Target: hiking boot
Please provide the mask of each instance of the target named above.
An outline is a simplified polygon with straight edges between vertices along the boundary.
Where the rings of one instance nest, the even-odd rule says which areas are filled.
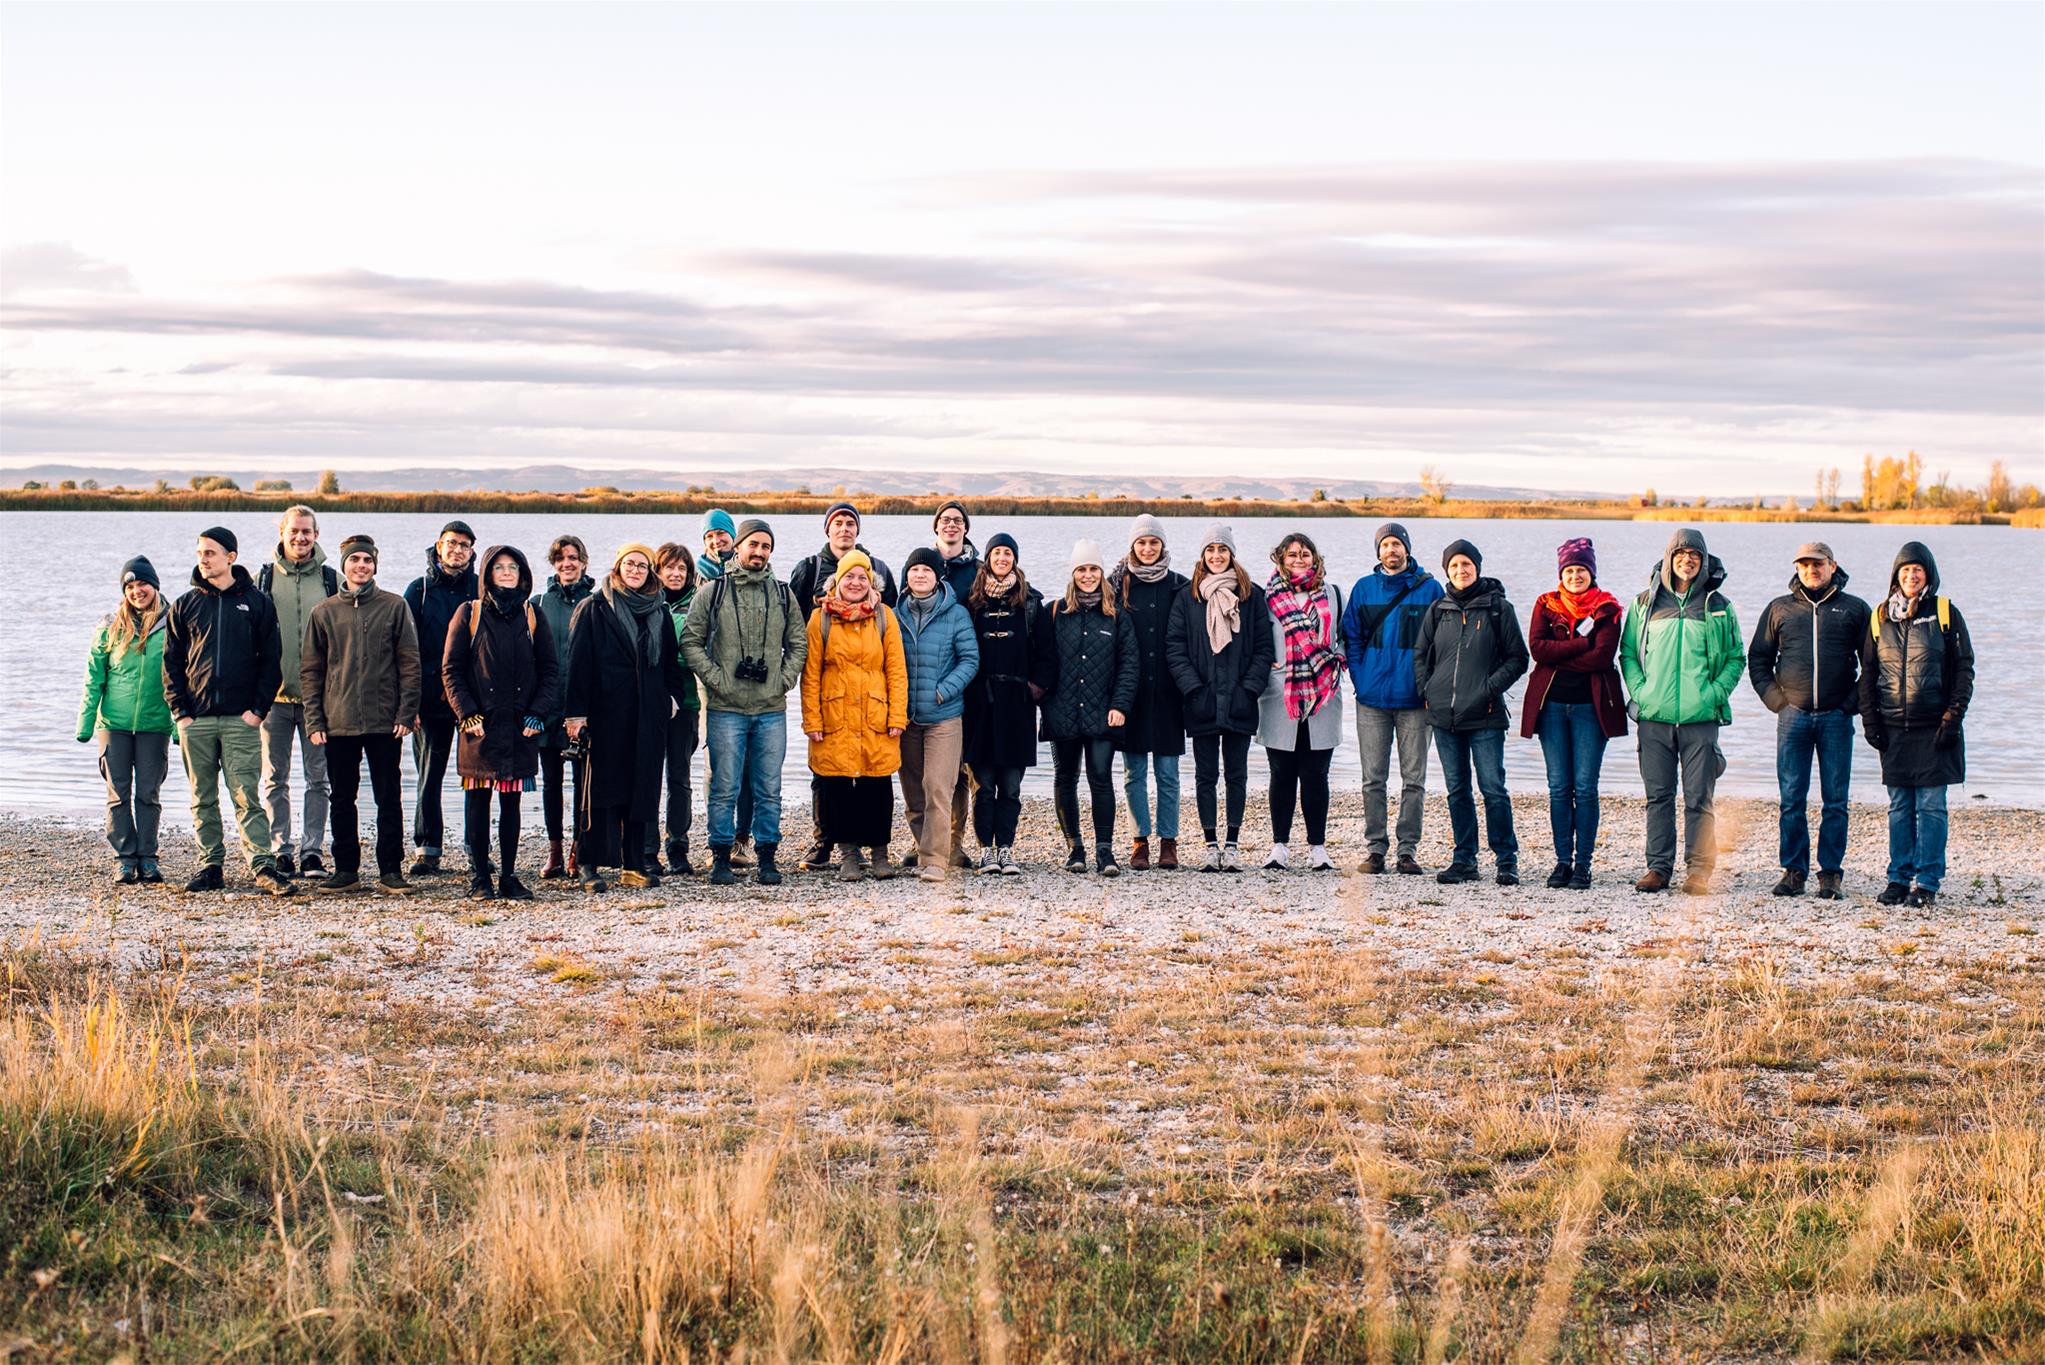
[[[496,894],[495,885],[491,872],[486,868],[478,868],[472,872],[467,894],[470,899],[483,900],[495,899]]]
[[[1669,874],[1657,870],[1651,869],[1636,882],[1634,888],[1637,893],[1656,893],[1666,890],[1670,883]]]
[[[277,854],[275,860],[275,868],[278,875],[282,878],[289,879],[297,876],[298,872],[294,857],[288,852]]]
[[[1899,905],[1905,903],[1909,897],[1910,889],[1908,884],[1891,881],[1887,884],[1884,889],[1876,898],[1878,903],[1884,905]]]
[[[315,888],[319,893],[336,894],[352,890],[360,886],[360,875],[355,872],[345,872],[337,869],[317,883]]]
[[[832,865],[832,848],[826,841],[819,837],[805,854],[798,865],[799,869],[806,872],[820,872],[829,870]]]
[[[300,863],[300,875],[307,878],[323,875],[326,871],[325,865],[320,855],[316,853],[306,853]]]
[[[756,849],[757,865],[755,880],[757,884],[765,886],[776,886],[782,883],[783,877],[776,864],[778,845],[768,844],[759,844]]]
[[[840,845],[837,875],[838,880],[845,882],[864,881],[867,877],[867,873],[861,862],[858,848],[853,844]]]
[[[1516,867],[1508,866],[1501,866],[1496,871],[1494,880],[1496,885],[1503,887],[1511,887],[1520,885],[1520,879]]]
[[[1828,900],[1841,898],[1842,890],[1842,873],[1838,871],[1821,871],[1818,875],[1818,887],[1816,898]]]
[[[1004,845],[999,847],[998,852],[1001,873],[1006,876],[1018,876],[1022,875],[1024,868],[1014,859],[1011,846]]]
[[[507,871],[499,879],[498,894],[501,899],[513,901],[530,901],[535,899],[534,894],[514,873]]]
[[[403,873],[395,870],[379,874],[376,888],[379,893],[396,896],[410,896],[415,890],[405,879]]]
[[[1424,875],[1425,869],[1412,854],[1400,854],[1397,859],[1396,870],[1398,874],[1412,876]]]
[[[1148,838],[1139,837],[1134,840],[1128,866],[1133,871],[1148,871],[1151,866]]]
[[[1570,864],[1564,863],[1557,863],[1546,880],[1546,886],[1550,889],[1563,889],[1568,886],[1572,877],[1572,868]]]
[[[647,889],[658,887],[660,883],[659,874],[643,867],[638,868],[624,867],[618,874],[616,880],[620,886],[631,889]]]
[[[1160,851],[1155,865],[1160,870],[1177,870],[1180,866],[1176,838],[1165,838],[1160,840]]]
[[[869,848],[867,872],[870,877],[877,880],[892,880],[900,874],[900,867],[890,859],[885,845]]]
[[[1479,879],[1479,869],[1473,864],[1452,863],[1449,867],[1436,874],[1435,879],[1438,884],[1451,885],[1473,882]]]
[[[1222,845],[1220,860],[1220,870],[1224,873],[1240,873],[1244,870],[1238,846],[1231,842]]]
[[[1379,852],[1372,852],[1357,864],[1357,871],[1369,875],[1381,875],[1385,873],[1387,864],[1384,853]]]
[[[408,870],[410,876],[437,876],[443,872],[440,854],[420,853]]]
[[[680,846],[669,850],[667,861],[669,871],[672,875],[682,877],[694,877],[697,871],[691,860],[686,846]]]
[[[564,859],[563,840],[551,837],[548,841],[548,854],[540,874],[541,880],[550,880],[562,877],[567,868]]]
[[[592,865],[578,867],[576,876],[578,884],[587,892],[598,893],[607,891],[607,885],[596,866]]]
[[[1077,874],[1084,874],[1087,869],[1087,860],[1085,848],[1082,843],[1074,842],[1069,847],[1068,856],[1064,865],[1067,872]]]
[[[750,851],[751,845],[750,835],[737,837],[729,851],[729,862],[734,869],[745,870],[754,867],[754,861]]]
[[[1908,907],[1921,909],[1931,907],[1935,904],[1937,892],[1932,889],[1919,887],[1910,891],[1907,903]]]
[[[1110,847],[1104,844],[1096,849],[1096,870],[1099,875],[1105,877],[1118,877],[1122,870],[1115,858]]]
[[[1710,890],[1710,874],[1706,872],[1692,872],[1687,874],[1681,886],[1682,892],[1687,895],[1696,896],[1708,894]]]
[[[1589,867],[1583,867],[1575,870],[1571,875],[1568,885],[1570,889],[1577,890],[1589,889],[1592,884],[1592,876]]]
[[[1198,870],[1204,873],[1219,873],[1222,869],[1222,862],[1220,845],[1215,842],[1207,842]]]
[[[291,887],[289,882],[279,875],[274,867],[265,865],[256,869],[252,875],[252,881],[256,888],[276,897],[291,895]]]
[[[1785,869],[1780,879],[1772,889],[1772,895],[1779,897],[1797,896],[1803,894],[1807,879],[1807,873],[1791,869]]]
[[[191,893],[222,890],[224,886],[224,876],[221,866],[217,864],[210,864],[202,867],[185,885],[184,890]]]

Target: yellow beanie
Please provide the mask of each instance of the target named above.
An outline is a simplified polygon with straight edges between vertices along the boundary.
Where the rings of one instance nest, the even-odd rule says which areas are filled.
[[[612,566],[613,571],[617,570],[618,565],[627,554],[638,553],[645,557],[650,568],[655,560],[655,552],[645,544],[637,542],[630,542],[620,547],[614,555]]]
[[[842,577],[849,569],[858,568],[866,570],[872,576],[872,562],[869,556],[859,549],[855,548],[849,552],[838,561],[835,577]]]

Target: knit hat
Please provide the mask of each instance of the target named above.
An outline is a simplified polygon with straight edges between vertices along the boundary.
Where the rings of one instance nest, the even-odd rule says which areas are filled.
[[[970,517],[964,504],[955,498],[942,503],[933,515],[933,529],[946,510],[956,510],[964,520],[966,530],[970,531]]]
[[[1079,568],[1089,566],[1104,568],[1104,560],[1095,542],[1084,539],[1075,542],[1069,564],[1069,570],[1076,572]]]
[[[1203,533],[1202,548],[1203,554],[1207,547],[1219,544],[1227,547],[1233,559],[1238,554],[1231,527],[1226,524],[1216,524],[1211,526]]]
[[[987,543],[986,554],[990,555],[996,548],[1007,548],[1020,560],[1020,552],[1018,543],[1010,533],[1004,531],[994,534]]]
[[[355,553],[367,553],[371,558],[373,563],[378,562],[379,552],[372,538],[365,534],[358,533],[349,536],[342,541],[339,548],[340,559],[344,565],[348,557]]]
[[[720,531],[737,539],[734,521],[728,512],[721,508],[713,508],[704,513],[699,530],[699,540],[713,531]]]
[[[930,568],[941,581],[944,577],[943,558],[934,547],[920,546],[910,552],[903,565],[903,581],[906,585],[909,572],[919,565]]]
[[[160,590],[161,585],[159,577],[150,560],[144,556],[136,556],[125,563],[122,567],[120,575],[120,584],[124,589],[129,583],[138,581],[146,583]]]
[[[1452,542],[1444,548],[1441,561],[1445,573],[1451,560],[1459,555],[1468,557],[1481,574],[1482,568],[1482,556],[1476,546],[1468,540],[1460,539]]]
[[[211,540],[227,552],[233,554],[238,553],[238,542],[233,532],[225,527],[217,526],[199,532],[199,538]]]
[[[1404,545],[1408,558],[1412,556],[1412,544],[1410,535],[1402,523],[1387,522],[1377,528],[1373,538],[1373,553],[1380,551],[1384,540],[1388,538],[1396,538]]]
[[[856,548],[844,555],[837,563],[836,578],[840,578],[853,569],[864,569],[871,577],[873,570],[872,560],[862,551]]]
[[[1155,537],[1161,541],[1165,539],[1165,530],[1160,520],[1154,515],[1147,513],[1140,513],[1133,519],[1128,537],[1128,543],[1133,545],[1134,541],[1147,536]]]
[[[444,525],[439,536],[444,536],[451,532],[458,533],[466,537],[473,543],[477,538],[474,532],[466,522],[459,520],[453,520]]]
[[[832,520],[841,513],[849,514],[853,519],[857,528],[862,520],[858,509],[848,501],[840,501],[831,505],[824,514],[824,524],[827,531]]]
[[[1574,565],[1587,569],[1595,580],[1597,572],[1596,557],[1592,541],[1585,536],[1566,540],[1558,549],[1558,572]]]
[[[640,542],[628,542],[618,548],[614,554],[611,567],[615,572],[625,555],[637,552],[645,557],[650,568],[655,560],[655,553],[652,548]]]
[[[742,542],[755,533],[764,533],[768,537],[771,547],[774,543],[774,534],[770,525],[766,520],[759,518],[748,518],[738,524],[734,537],[735,542]]]

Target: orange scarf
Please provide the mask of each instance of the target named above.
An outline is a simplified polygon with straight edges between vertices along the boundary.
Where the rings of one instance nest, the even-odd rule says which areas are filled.
[[[1615,596],[1594,585],[1583,594],[1571,594],[1559,587],[1543,594],[1538,601],[1554,615],[1567,620],[1573,625],[1596,614],[1608,604],[1617,609],[1619,604]]]

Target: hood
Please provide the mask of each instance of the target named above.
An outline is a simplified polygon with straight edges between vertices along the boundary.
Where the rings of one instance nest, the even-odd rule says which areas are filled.
[[[560,584],[556,575],[549,574],[543,591],[547,593],[557,593],[573,604],[595,590],[595,579],[586,572],[580,575],[573,586],[564,586]]]
[[[969,535],[963,540],[961,553],[956,556],[944,558],[944,564],[948,567],[953,564],[978,562],[979,552]],[[942,550],[938,552],[942,557]]]
[[[1849,580],[1849,575],[1845,569],[1835,566],[1834,577],[1822,597],[1827,597],[1844,589]],[[1808,600],[1823,600],[1822,598],[1812,599],[1794,570],[1789,579],[1789,588],[1791,592]]]
[[[1481,575],[1470,589],[1467,597],[1459,601],[1452,587],[1445,588],[1444,596],[1432,604],[1436,610],[1459,611],[1484,603],[1488,598],[1495,596],[1502,597],[1504,592],[1502,582],[1495,578]]]
[[[228,595],[254,589],[254,580],[245,567],[238,563],[231,566],[233,582],[226,590],[218,589],[205,579],[196,566],[192,569],[191,582],[193,587],[214,595]]]
[[[771,561],[763,568],[755,570],[746,568],[738,564],[735,559],[727,562],[723,576],[728,577],[735,586],[774,581],[776,577],[773,571]]]
[[[327,560],[323,547],[316,542],[313,546],[311,555],[303,562],[295,562],[288,558],[280,540],[273,555],[273,571],[281,574],[303,575],[315,573],[326,564]]]
[[[477,576],[476,561],[472,559],[470,565],[459,574],[451,574],[441,565],[434,546],[429,546],[426,551],[427,570],[424,575],[428,586],[437,584],[453,588],[462,588],[464,596],[474,595]]]
[[[1658,584],[1673,594],[1678,592],[1668,567],[1678,550],[1695,550],[1706,565],[1700,574],[1699,583],[1713,590],[1724,577],[1722,565],[1709,553],[1703,533],[1696,528],[1679,528],[1672,534],[1656,567],[1654,576]]]
[[[509,554],[517,563],[520,575],[517,590],[522,598],[529,598],[533,592],[533,577],[529,563],[523,551],[513,546],[505,545],[491,546],[476,562],[487,567],[501,554]],[[485,600],[489,597],[490,585],[482,575],[478,574],[477,597]]]
[[[1888,592],[1893,593],[1899,591],[1897,577],[1900,567],[1909,563],[1917,563],[1924,567],[1927,579],[1925,593],[1936,597],[1939,589],[1940,579],[1935,559],[1928,546],[1920,542],[1913,541],[1904,543],[1893,562]]]

